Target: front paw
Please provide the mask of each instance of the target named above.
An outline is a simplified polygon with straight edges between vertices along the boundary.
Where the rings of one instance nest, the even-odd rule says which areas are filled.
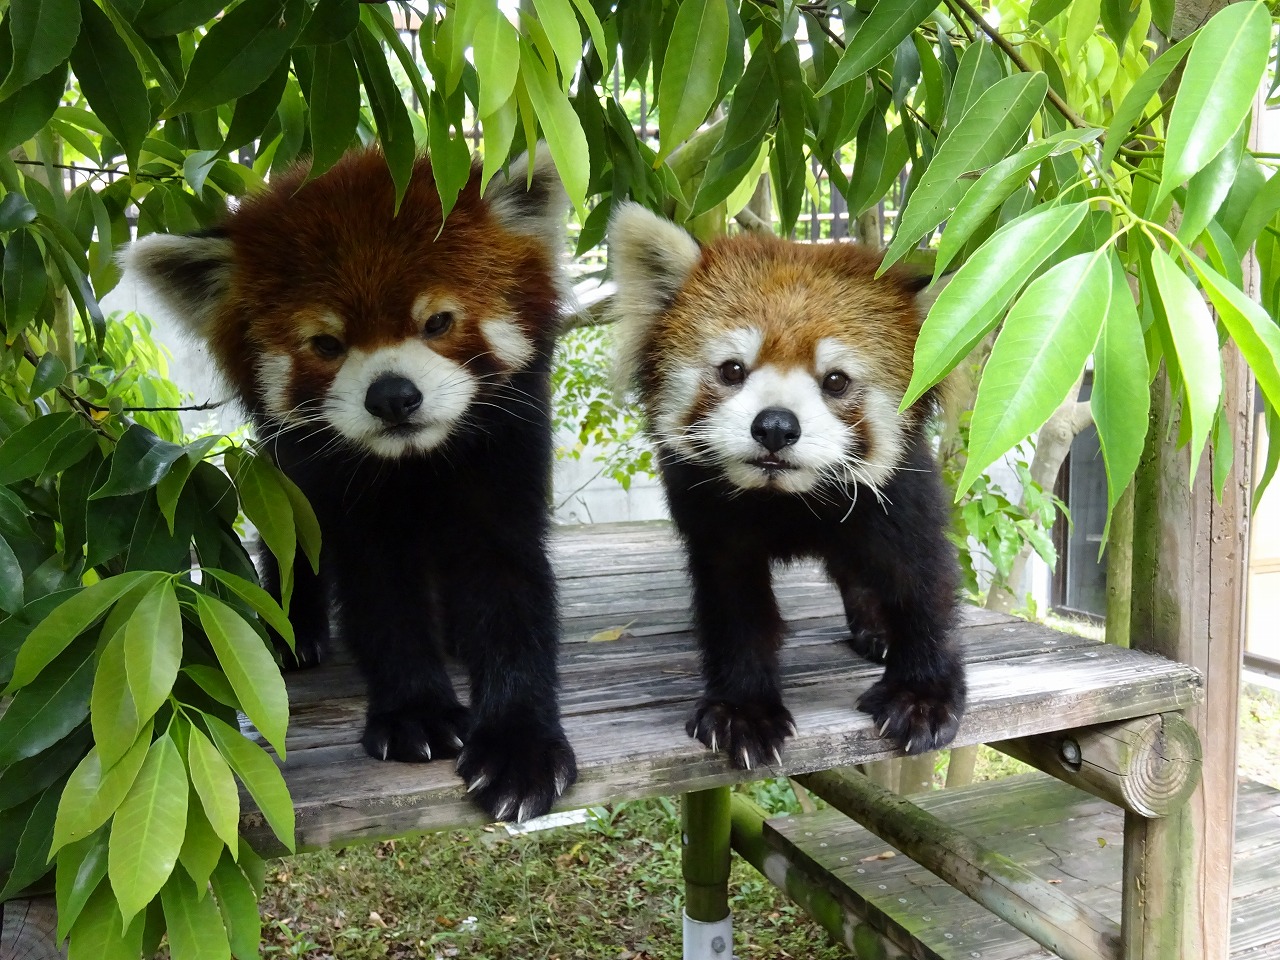
[[[323,650],[326,644],[327,638],[311,632],[296,632],[294,645],[291,649],[289,645],[275,630],[268,628],[269,637],[279,654],[282,668],[286,671],[306,669],[319,665],[323,658]]]
[[[885,663],[888,653],[888,637],[883,631],[862,626],[851,627],[850,636],[848,640],[849,646],[861,657],[871,662],[881,664]]]
[[[577,769],[573,752],[558,722],[531,718],[526,714],[496,718],[483,722],[473,731],[458,759],[457,770],[477,804],[496,820],[521,822],[547,813],[556,799],[577,779]]]
[[[791,714],[779,700],[736,704],[723,699],[702,697],[686,724],[686,732],[712,750],[724,752],[734,767],[749,770],[756,766],[781,763],[780,751],[786,738],[795,734],[796,730]]]
[[[375,759],[409,762],[424,762],[440,758],[455,757],[462,749],[470,727],[469,710],[457,703],[442,708],[407,707],[389,711],[370,711],[361,743],[368,754]]]
[[[958,663],[931,680],[908,682],[895,678],[888,673],[861,696],[857,703],[859,709],[871,715],[881,736],[890,739],[909,755],[919,754],[945,747],[954,739],[965,708],[966,690],[962,667]]]

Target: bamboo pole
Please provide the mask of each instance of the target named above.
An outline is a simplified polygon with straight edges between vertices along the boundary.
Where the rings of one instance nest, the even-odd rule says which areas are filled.
[[[1120,954],[1120,927],[1110,919],[1063,894],[1025,868],[987,848],[903,798],[893,794],[864,777],[827,771],[795,777],[814,793],[983,906],[1065,960],[1116,960]]]
[[[726,786],[687,793],[682,796],[682,870],[685,883],[684,960],[729,960],[732,952],[732,931],[728,900],[728,884],[730,869],[730,788]]]

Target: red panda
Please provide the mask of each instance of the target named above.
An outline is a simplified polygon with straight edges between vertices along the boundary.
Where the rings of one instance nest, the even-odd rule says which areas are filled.
[[[876,280],[880,257],[857,244],[804,245],[757,233],[721,238],[701,248],[685,231],[632,203],[616,211],[609,232],[616,301],[620,381],[635,387],[657,455],[670,512],[686,546],[705,689],[687,725],[688,733],[742,768],[776,761],[795,724],[780,695],[777,654],[785,628],[772,591],[770,563],[806,557],[821,559],[842,595],[854,650],[886,666],[883,677],[857,701],[884,735],[910,754],[936,749],[953,741],[966,701],[963,664],[951,635],[957,613],[958,563],[945,534],[949,513],[926,431],[933,395],[898,413],[911,376],[913,351],[921,320],[920,281],[895,268]]]
[[[445,222],[428,158],[418,159],[398,213],[386,160],[374,150],[352,152],[314,181],[299,169],[242,203],[214,230],[191,236],[149,235],[129,247],[125,263],[202,339],[253,419],[264,449],[307,495],[320,521],[324,547],[319,577],[298,561],[291,611],[298,665],[315,664],[329,637],[331,600],[340,632],[365,676],[369,700],[362,745],[374,758],[407,761],[452,757],[475,799],[494,817],[524,819],[544,813],[577,776],[573,753],[562,731],[556,699],[558,630],[555,583],[545,549],[551,452],[548,368],[559,316],[567,197],[548,158],[513,163],[511,179],[496,179],[482,196],[477,167]],[[460,705],[445,671],[441,649],[460,655],[470,669],[470,709]],[[267,554],[263,578],[279,597],[278,569]]]

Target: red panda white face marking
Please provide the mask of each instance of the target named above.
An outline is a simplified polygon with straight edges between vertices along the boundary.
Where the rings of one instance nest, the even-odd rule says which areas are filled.
[[[910,378],[912,353],[920,319],[911,282],[895,273],[875,280],[876,255],[851,245],[800,246],[770,237],[744,236],[719,240],[703,250],[678,227],[630,204],[617,213],[612,228],[622,375],[638,388],[655,440],[684,458],[714,468],[737,488],[803,493],[830,486],[852,492],[865,486],[878,494],[903,458],[908,432],[921,420],[926,404],[899,414],[897,409]]]
[[[513,375],[547,356],[557,326],[567,200],[548,154],[537,155],[530,187],[524,160],[513,160],[511,178],[497,177],[482,196],[477,167],[444,224],[429,160],[419,160],[398,213],[386,161],[375,152],[353,152],[318,179],[306,183],[298,170],[238,206],[213,236],[149,236],[130,246],[125,261],[196,334],[208,339],[220,367],[254,415],[293,429],[331,430],[356,450],[391,459],[434,451],[465,426],[473,403],[493,403]]]

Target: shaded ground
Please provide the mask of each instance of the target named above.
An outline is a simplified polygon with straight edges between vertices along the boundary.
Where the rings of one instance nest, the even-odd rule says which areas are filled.
[[[296,857],[274,863],[263,904],[265,956],[328,960],[410,960],[457,957],[478,960],[663,960],[679,956],[682,891],[677,806],[669,799],[657,799],[595,809],[586,824],[511,838],[502,827],[437,835]],[[735,857],[732,882],[738,958],[847,960],[847,954],[751,868]],[[1241,703],[1240,774],[1280,788],[1280,692],[1248,685]],[[798,804],[786,781],[768,781],[745,788],[771,812],[797,812]],[[1027,768],[983,747],[977,767],[977,779],[995,779]]]

